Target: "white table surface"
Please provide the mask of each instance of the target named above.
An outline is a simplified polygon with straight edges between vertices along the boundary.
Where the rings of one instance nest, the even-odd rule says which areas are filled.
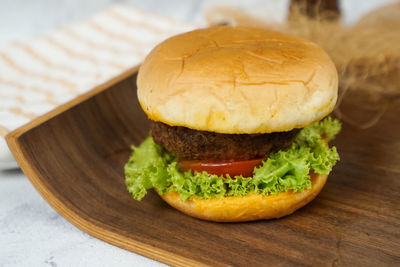
[[[17,170],[10,171],[0,171],[0,266],[159,266],[163,264],[116,247],[92,237],[81,231],[60,216],[44,201],[21,171]],[[288,1],[237,0],[233,1],[223,0],[214,1],[208,0],[174,0],[164,1],[148,0],[144,1],[134,0],[56,0],[0,0],[0,46],[8,41],[18,39],[29,39],[29,37],[73,22],[95,13],[112,4],[131,4],[146,10],[169,16],[184,21],[199,23],[205,23],[203,15],[205,10],[214,6],[230,6],[247,8],[256,15],[261,16],[268,14],[269,19],[275,21],[281,21],[285,19]],[[342,1],[342,10],[345,23],[354,23],[362,15],[376,7],[394,0],[371,0],[367,1],[359,0],[351,1]]]

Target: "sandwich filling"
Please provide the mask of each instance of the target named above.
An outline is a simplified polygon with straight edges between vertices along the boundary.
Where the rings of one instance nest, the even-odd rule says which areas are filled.
[[[299,128],[288,132],[279,132],[264,134],[224,134],[205,131],[200,131],[178,126],[172,126],[159,122],[153,122],[151,129],[152,135],[154,142],[162,146],[171,153],[181,160],[247,160],[265,158],[270,152],[274,152],[288,148],[291,144],[299,131]]]
[[[296,129],[288,132],[264,134],[220,134],[193,130],[183,127],[173,127],[160,123],[154,123],[152,127],[152,134],[138,147],[132,146],[133,153],[125,167],[125,182],[128,189],[135,199],[140,200],[145,196],[148,189],[154,188],[161,194],[173,191],[177,192],[183,201],[191,197],[208,199],[214,197],[245,196],[251,193],[267,195],[290,191],[302,191],[311,188],[310,173],[323,174],[328,174],[339,158],[335,147],[330,148],[326,146],[326,141],[332,140],[341,129],[340,122],[329,117],[322,121],[312,124],[300,130]],[[229,171],[225,175],[198,170],[182,163],[192,161],[216,160],[226,162],[246,162],[258,160],[250,172],[245,175],[229,175]],[[232,168],[238,165],[228,164],[228,168]]]

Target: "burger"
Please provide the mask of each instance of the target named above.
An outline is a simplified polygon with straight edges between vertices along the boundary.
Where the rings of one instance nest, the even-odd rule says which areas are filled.
[[[305,205],[317,196],[326,182],[328,174],[339,158],[335,147],[328,148],[328,143],[340,130],[340,122],[327,116],[333,109],[337,100],[338,76],[334,64],[326,53],[312,42],[269,30],[249,27],[220,26],[197,30],[172,37],[155,47],[146,58],[140,68],[137,79],[137,94],[141,107],[152,122],[150,135],[138,146],[132,146],[133,152],[125,167],[125,181],[128,190],[136,200],[141,200],[149,189],[154,189],[168,204],[186,214],[201,219],[222,222],[234,222],[276,218],[290,214]]]

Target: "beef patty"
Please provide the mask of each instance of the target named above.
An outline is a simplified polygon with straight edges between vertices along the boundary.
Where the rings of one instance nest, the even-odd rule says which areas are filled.
[[[266,157],[269,153],[283,149],[288,148],[293,141],[300,129],[296,129],[286,132],[279,132],[264,134],[223,134],[205,131],[200,131],[178,126],[172,126],[159,122],[153,122],[151,128],[152,134],[154,141],[182,160],[213,160],[236,159],[253,159]]]

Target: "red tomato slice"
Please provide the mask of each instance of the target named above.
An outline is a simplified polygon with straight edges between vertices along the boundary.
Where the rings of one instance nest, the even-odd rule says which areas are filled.
[[[244,177],[252,177],[254,168],[260,165],[263,159],[255,159],[253,160],[208,160],[210,161],[203,160],[179,161],[178,164],[182,169],[186,171],[190,170],[199,172],[206,171],[207,173],[219,175],[219,176],[228,174],[232,177],[241,175]]]

